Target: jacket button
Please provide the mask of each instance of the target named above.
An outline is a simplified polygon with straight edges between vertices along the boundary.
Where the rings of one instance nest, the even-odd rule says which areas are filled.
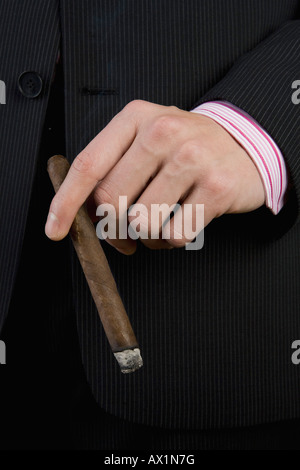
[[[42,90],[43,84],[42,78],[40,76],[37,72],[30,71],[26,71],[21,74],[18,79],[18,86],[21,93],[27,98],[35,98],[39,96]]]

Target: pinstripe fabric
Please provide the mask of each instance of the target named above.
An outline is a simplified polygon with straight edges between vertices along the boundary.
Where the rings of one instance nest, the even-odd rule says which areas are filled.
[[[189,450],[230,450],[288,450],[299,450],[299,427],[297,423],[287,422],[261,426],[252,426],[248,428],[214,429],[195,432],[194,430],[168,430],[157,428],[152,428],[123,421],[109,415],[97,415],[94,410],[83,419],[79,420],[73,428],[73,434],[81,449],[90,450],[105,450],[116,451],[133,449],[137,451],[143,450],[148,452],[160,450],[164,451]]]
[[[0,185],[1,189],[0,208],[1,219],[0,236],[0,284],[1,288],[0,303],[0,330],[3,324],[9,303],[23,239],[31,189],[44,119],[46,110],[50,84],[58,48],[59,35],[58,26],[58,6],[56,1],[43,1],[37,2],[33,0],[20,1],[14,0],[5,0],[0,3],[0,29],[1,33],[0,50],[0,77],[6,83],[7,93],[6,105],[0,107],[1,138],[0,143]],[[18,76],[26,70],[33,70],[40,74],[44,83],[42,94],[36,99],[31,100],[22,96],[18,88]]]
[[[299,58],[300,44],[300,20],[286,23],[273,35],[247,55],[239,60],[225,78],[212,89],[200,102],[221,98],[227,100],[246,111],[262,125],[275,141],[281,150],[291,173],[293,181],[293,186],[297,196],[297,206],[299,206],[300,189],[299,185],[300,163],[299,155],[300,151],[299,120],[299,108],[292,101],[292,83],[300,74]],[[240,87],[233,86],[238,81],[242,83]]]
[[[150,252],[141,246],[133,257],[124,257],[105,245],[109,261],[142,349],[145,365],[138,373],[122,377],[112,356],[76,259],[73,266],[78,326],[83,360],[93,393],[100,405],[110,413],[135,422],[175,428],[206,428],[224,426],[239,426],[300,416],[299,372],[290,359],[290,343],[300,335],[299,312],[299,226],[294,227],[281,238],[274,240],[274,232],[278,224],[286,231],[294,210],[291,204],[276,220],[263,209],[250,215],[228,216],[213,222],[206,232],[205,248],[200,252]],[[266,1],[243,2],[239,1],[90,1],[88,10],[81,1],[61,1],[63,49],[66,91],[67,152],[70,160],[89,142],[128,101],[138,98],[191,110],[199,98],[223,77],[237,59],[277,29],[285,21],[295,17],[298,2]],[[241,72],[230,82],[232,94],[228,96],[227,86],[219,85],[220,93],[213,97],[230,101],[231,95],[244,93],[241,85],[249,75],[246,58]],[[281,87],[280,109],[289,108],[290,86],[295,77],[295,57],[291,56],[284,70],[286,88]],[[269,108],[271,100],[253,92],[236,105],[255,110]],[[281,120],[279,125],[271,119],[272,125],[281,130],[281,143],[288,131],[292,159],[295,152],[290,130],[297,124]],[[290,50],[289,37],[298,40],[297,27],[292,23],[286,28],[285,44]],[[258,76],[266,58],[262,47],[257,60]],[[254,75],[256,69],[250,55],[251,70]],[[92,89],[94,94],[86,94],[85,89]],[[269,125],[266,130],[274,137]]]
[[[204,249],[199,252],[151,252],[140,246],[136,255],[127,258],[104,246],[117,283],[141,346],[145,365],[138,373],[127,376],[121,375],[109,349],[80,268],[73,255],[73,277],[79,336],[86,373],[94,395],[104,410],[130,421],[174,428],[205,428],[243,425],[299,417],[299,370],[290,361],[292,341],[300,337],[299,242],[299,224],[291,226],[296,212],[295,201],[291,197],[291,203],[275,218],[263,209],[251,214],[221,217],[206,229]],[[297,22],[289,23],[256,51],[240,61],[227,78],[221,80],[238,59],[279,28],[284,22],[295,18],[299,2],[295,0],[191,0],[187,1],[175,0],[60,0],[63,65],[64,69],[67,153],[70,160],[91,140],[128,101],[138,98],[191,110],[204,94],[206,100],[218,98],[231,101],[257,119],[283,150],[291,171],[295,187],[299,187],[298,138],[294,136],[299,123],[296,107],[290,110],[290,86],[298,69],[294,64],[299,36]],[[35,161],[59,39],[57,1],[37,1],[1,2],[1,57],[6,54],[0,66],[1,78],[8,84],[7,103],[1,110],[7,131],[1,142],[1,183],[6,197],[2,199],[1,268],[4,272],[1,284],[2,322],[8,302],[23,233]],[[37,100],[27,101],[16,92],[16,77],[27,68],[39,71],[45,82],[44,95]],[[274,66],[283,77],[273,82],[269,72]],[[288,117],[279,120],[278,109]],[[15,37],[21,18],[26,18]],[[268,77],[266,88],[260,74]],[[20,16],[13,14],[21,8]]]

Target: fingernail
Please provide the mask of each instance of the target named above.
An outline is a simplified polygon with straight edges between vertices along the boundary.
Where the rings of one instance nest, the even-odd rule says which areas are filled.
[[[59,221],[55,214],[53,212],[49,212],[45,228],[45,232],[47,236],[51,239],[56,238],[58,238],[59,232]]]

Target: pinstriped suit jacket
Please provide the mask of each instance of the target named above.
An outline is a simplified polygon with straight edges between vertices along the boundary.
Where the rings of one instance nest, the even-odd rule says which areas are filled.
[[[291,102],[292,82],[300,77],[299,57],[300,49],[299,0],[91,0],[85,3],[78,0],[3,0],[0,5],[0,79],[5,82],[7,93],[6,105],[1,105],[0,174],[0,261],[0,327],[4,323],[18,266],[31,189],[50,87],[60,42],[64,70],[67,156],[71,160],[109,121],[129,101],[138,98],[188,110],[202,101],[214,99],[228,100],[251,114],[269,133],[281,148],[289,170],[291,185],[288,204],[276,218],[264,208],[249,214],[222,217],[210,224],[206,231],[204,248],[200,251],[151,252],[141,246],[133,257],[126,258],[105,246],[110,264],[141,347],[145,365],[139,372],[128,376],[121,375],[110,351],[78,262],[72,256],[74,297],[83,362],[91,388],[100,406],[115,415],[137,422],[169,427],[205,428],[229,425],[236,426],[300,417],[300,368],[291,363],[291,343],[300,337],[299,241],[300,151],[300,108]],[[44,80],[43,93],[36,99],[28,100],[18,92],[17,78],[25,70],[36,70]],[[98,89],[98,94],[86,94],[87,89]]]

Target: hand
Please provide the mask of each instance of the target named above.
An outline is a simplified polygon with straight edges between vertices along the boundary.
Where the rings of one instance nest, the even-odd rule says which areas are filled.
[[[87,146],[75,159],[65,180],[52,201],[46,227],[46,235],[53,240],[59,240],[65,237],[79,208],[92,193],[96,205],[106,203],[113,204],[116,209],[118,218],[128,214],[118,214],[119,196],[127,196],[128,208],[134,203],[143,204],[150,211],[150,205],[166,203],[170,206],[178,202],[185,204],[204,204],[204,222],[205,226],[213,219],[224,214],[246,212],[254,210],[264,204],[265,198],[263,185],[257,169],[247,153],[227,131],[210,118],[176,108],[163,106],[143,101],[136,100],[129,103]],[[174,230],[175,215],[169,222],[170,240],[141,240],[150,248],[181,247],[191,240],[176,238]],[[129,237],[128,239],[107,240],[120,251],[127,254],[134,253],[137,243]],[[146,221],[142,231],[151,232],[150,222]]]

